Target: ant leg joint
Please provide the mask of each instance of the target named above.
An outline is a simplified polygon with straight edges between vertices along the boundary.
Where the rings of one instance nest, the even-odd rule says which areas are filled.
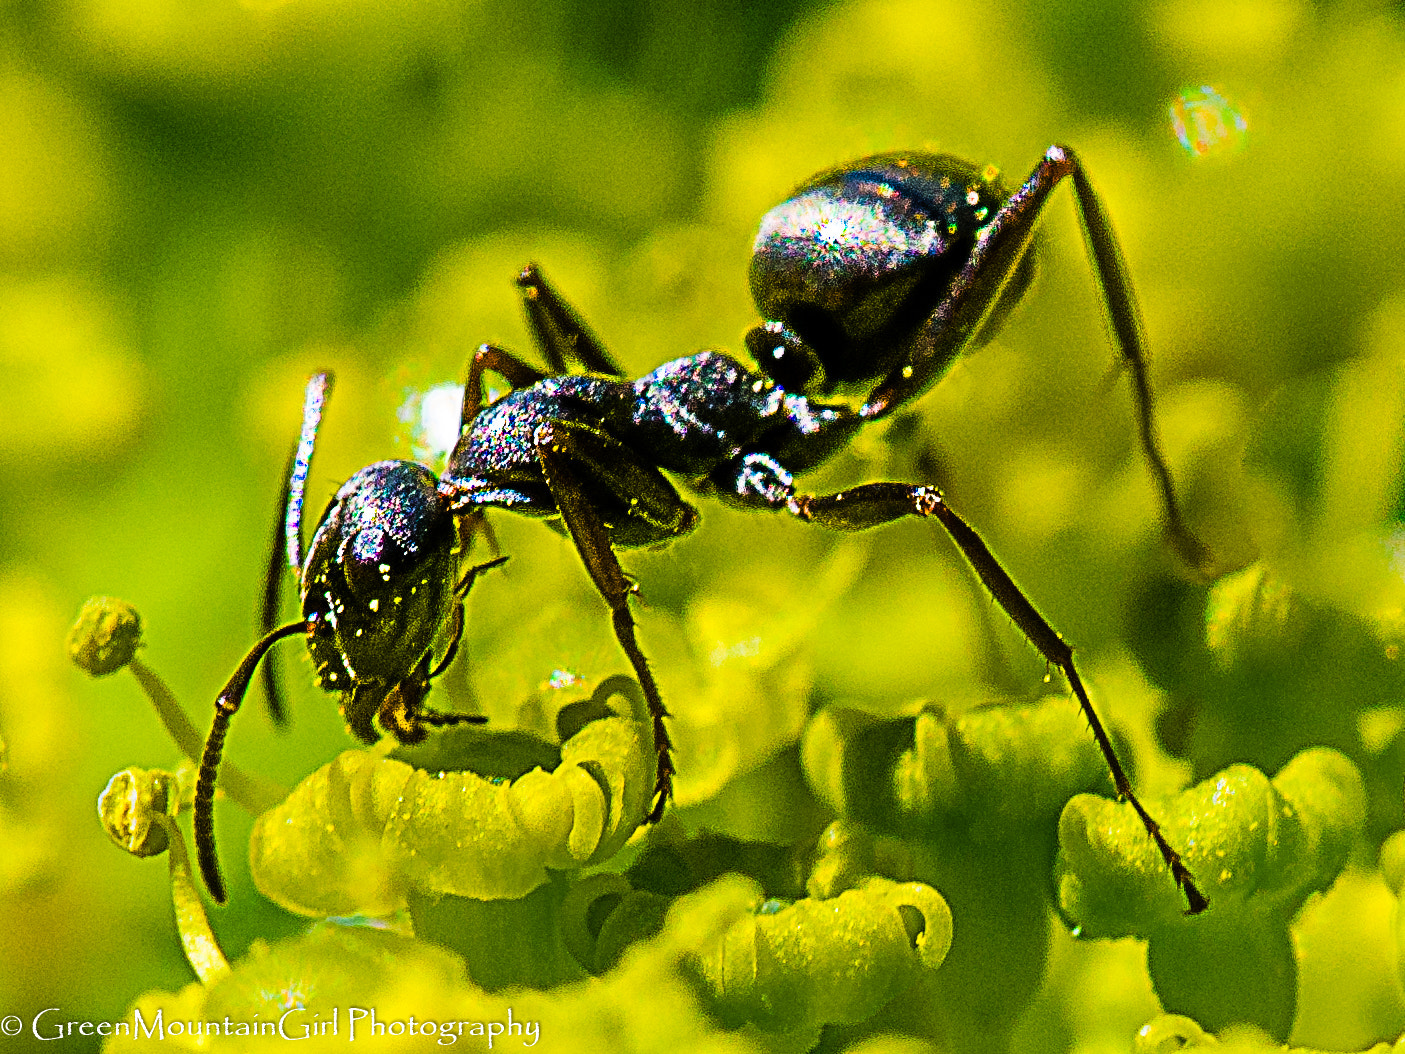
[[[919,486],[914,489],[913,496],[914,510],[918,516],[927,517],[934,515],[943,503],[943,496],[938,488],[927,486]]]

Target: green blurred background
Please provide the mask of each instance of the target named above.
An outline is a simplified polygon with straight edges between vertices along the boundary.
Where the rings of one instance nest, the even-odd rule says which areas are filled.
[[[128,676],[95,683],[65,665],[61,640],[84,597],[109,592],[135,603],[148,625],[145,655],[204,727],[213,696],[250,644],[277,486],[308,373],[328,366],[339,373],[313,477],[314,508],[360,465],[413,451],[401,410],[416,392],[460,376],[467,353],[484,340],[530,352],[511,277],[536,259],[634,374],[707,345],[736,349],[753,316],[745,279],[750,239],[760,215],[810,172],[877,150],[923,146],[995,163],[1017,183],[1053,141],[1078,147],[1116,223],[1147,320],[1162,433],[1191,521],[1230,568],[1264,555],[1301,590],[1345,612],[1399,609],[1402,583],[1383,543],[1397,518],[1405,336],[1405,30],[1396,6],[1290,0],[858,2],[357,2],[353,0],[5,0],[0,6],[0,727],[9,755],[0,783],[0,1015],[60,1006],[74,1019],[115,1019],[142,992],[191,980],[174,932],[164,861],[134,862],[109,844],[94,819],[96,793],[124,765],[173,766],[177,754]],[[851,540],[706,504],[698,534],[668,551],[626,556],[641,585],[641,636],[678,720],[680,818],[752,837],[807,838],[824,822],[795,775],[794,740],[809,708],[834,700],[897,713],[928,697],[955,705],[1042,690],[1043,664],[975,590],[946,542],[921,524]],[[1151,594],[1177,580],[1103,324],[1067,191],[1049,207],[1040,279],[994,344],[962,363],[913,413],[862,437],[813,487],[885,478],[936,480],[1082,656],[1101,705],[1138,746],[1147,791],[1173,790],[1191,768],[1154,756],[1152,718],[1164,701],[1135,657],[1173,636]],[[600,604],[567,544],[535,523],[496,519],[509,566],[474,589],[467,654],[447,686],[507,724],[556,668],[593,678],[624,669]],[[234,726],[228,757],[290,783],[347,745],[332,700],[313,689],[307,658],[290,645],[283,656],[296,722],[285,738],[252,706]],[[1155,1008],[1147,991],[1080,981],[1115,949],[1056,959],[1048,1013],[1079,1021],[1050,1042],[1116,1049]],[[1391,961],[1367,959],[1324,1003],[1349,1008],[1296,1038],[1350,1047],[1405,1026]],[[230,957],[303,925],[257,898],[240,863],[249,823],[227,806],[218,823],[236,904],[214,920]],[[1176,140],[1170,107],[1210,84],[1246,119],[1248,131],[1198,157]],[[1390,898],[1370,887],[1343,936],[1385,927]]]

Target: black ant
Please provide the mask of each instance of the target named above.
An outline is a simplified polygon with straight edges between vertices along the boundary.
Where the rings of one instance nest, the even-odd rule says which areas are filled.
[[[341,692],[341,710],[353,735],[368,745],[380,739],[375,722],[404,745],[424,741],[428,728],[486,721],[484,716],[436,712],[422,705],[430,684],[453,660],[463,629],[463,601],[478,574],[505,561],[503,557],[471,568],[459,578],[461,547],[454,516],[433,472],[414,461],[384,460],[361,469],[340,488],[321,517],[304,560],[301,522],[305,488],[323,408],[333,382],[330,373],[312,376],[306,388],[300,436],[286,471],[265,585],[261,636],[217,697],[214,721],[203,748],[195,797],[193,824],[200,869],[212,897],[221,904],[226,898],[213,835],[213,802],[224,739],[259,663],[277,640],[303,633],[322,689]],[[283,578],[280,556],[282,549],[300,582],[302,619],[275,628]],[[284,720],[281,693],[271,664],[264,664],[269,705],[276,721]],[[448,641],[442,659],[431,665],[433,645],[447,623]]]
[[[1200,572],[1211,568],[1209,554],[1185,526],[1154,431],[1141,321],[1112,227],[1076,155],[1055,145],[1012,194],[994,171],[943,154],[895,153],[871,157],[816,175],[762,219],[751,264],[751,288],[765,321],[745,337],[759,374],[720,352],[706,351],[665,364],[639,380],[629,381],[576,314],[530,266],[519,277],[531,330],[548,363],[549,375],[494,346],[481,347],[467,371],[460,436],[439,485],[453,512],[476,523],[483,509],[497,507],[547,519],[567,532],[612,615],[613,628],[649,702],[658,761],[652,822],[662,816],[674,773],[664,704],[636,636],[627,600],[634,589],[616,557],[616,548],[659,545],[689,533],[699,517],[664,474],[671,473],[737,507],[778,511],[837,530],[865,530],[909,516],[935,517],[950,534],[986,588],[1047,661],[1063,671],[1109,767],[1118,793],[1133,805],[1195,914],[1208,905],[1185,865],[1136,796],[1074,666],[1072,649],[1038,612],[977,535],[932,486],[877,481],[825,496],[797,491],[792,477],[833,457],[859,430],[918,397],[941,378],[961,352],[986,341],[1025,291],[1035,273],[1031,245],[1037,218],[1052,190],[1069,176],[1118,348],[1131,373],[1141,441],[1164,503],[1171,543]],[[485,407],[483,372],[497,372],[514,390]],[[836,393],[861,393],[860,405],[820,400]],[[570,360],[587,372],[566,375]]]

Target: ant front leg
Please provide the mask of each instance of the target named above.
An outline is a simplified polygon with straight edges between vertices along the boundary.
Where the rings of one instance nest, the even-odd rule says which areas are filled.
[[[452,649],[443,661],[432,672],[429,667],[430,656],[426,655],[412,675],[398,683],[384,695],[376,713],[380,725],[401,744],[411,745],[423,742],[427,737],[429,727],[441,728],[461,724],[484,724],[489,719],[484,715],[435,711],[423,705],[433,679],[442,672],[452,658]],[[462,631],[462,617],[456,619],[456,635]]]
[[[770,456],[753,454],[743,458],[737,474],[737,493],[751,504],[783,509],[800,520],[838,530],[853,531],[870,529],[910,516],[937,519],[953,539],[985,587],[1046,660],[1061,670],[1079,703],[1111,773],[1117,793],[1132,805],[1186,898],[1191,915],[1204,910],[1208,903],[1175,849],[1170,846],[1157,823],[1139,801],[1075,667],[1072,649],[1042,616],[999,563],[979,535],[947,505],[935,487],[885,482],[866,484],[835,494],[820,496],[795,493],[789,474]]]
[[[484,572],[501,566],[507,562],[508,556],[499,556],[489,561],[471,567],[455,587],[454,594],[457,603],[453,611],[449,642],[443,656],[428,676],[428,680],[434,680],[447,670],[454,658],[461,640],[465,622],[464,607],[463,602],[478,576]]]
[[[654,803],[647,818],[651,824],[661,819],[672,790],[672,745],[663,720],[669,716],[645,656],[637,643],[628,600],[635,589],[621,568],[611,541],[610,528],[593,502],[585,481],[595,485],[591,491],[606,490],[616,499],[621,516],[636,522],[638,531],[651,535],[649,541],[662,542],[691,531],[698,517],[695,509],[683,501],[661,473],[615,439],[587,425],[554,419],[537,430],[536,448],[543,475],[575,545],[596,588],[610,608],[615,636],[632,665],[650,710],[657,763]]]
[[[393,687],[380,702],[376,715],[383,727],[402,744],[421,743],[427,736],[427,726],[439,728],[461,724],[483,724],[489,720],[485,715],[436,711],[422,705],[432,683],[448,669],[456,655],[465,625],[464,600],[479,574],[507,563],[507,557],[502,556],[469,569],[454,589],[455,605],[452,612],[448,643],[441,659],[430,669],[431,652],[425,655],[412,675]]]

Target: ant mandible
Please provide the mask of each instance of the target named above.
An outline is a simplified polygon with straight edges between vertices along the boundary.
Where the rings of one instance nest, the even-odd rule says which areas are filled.
[[[240,707],[256,668],[275,642],[300,633],[305,636],[320,688],[341,693],[341,710],[353,735],[368,745],[381,738],[376,723],[404,745],[424,741],[428,728],[486,721],[484,716],[437,712],[422,705],[430,685],[451,663],[463,631],[463,601],[478,574],[505,561],[505,557],[472,567],[459,577],[461,547],[454,517],[433,473],[415,461],[384,460],[365,467],[343,484],[322,515],[304,559],[301,522],[305,488],[322,411],[333,381],[329,372],[312,376],[305,390],[301,432],[285,474],[266,579],[261,619],[263,633],[217,697],[214,721],[203,748],[195,794],[193,826],[200,869],[212,897],[221,904],[227,900],[213,834],[213,802],[221,756],[230,721]],[[300,581],[302,618],[276,628],[283,575],[279,552],[285,548],[288,563]],[[271,662],[264,665],[269,707],[277,722],[285,720],[281,690]],[[432,664],[433,645],[447,623],[448,639],[442,659]]]
[[[699,516],[664,474],[670,472],[740,508],[778,511],[837,530],[864,530],[911,516],[938,519],[986,588],[1047,661],[1063,672],[1086,717],[1120,795],[1132,804],[1195,914],[1208,905],[1181,859],[1137,798],[1074,665],[1073,652],[1003,569],[979,535],[948,506],[937,487],[878,481],[824,496],[801,492],[792,477],[830,459],[865,424],[881,419],[927,391],[963,351],[986,341],[1030,284],[1034,257],[1029,251],[1037,219],[1052,190],[1069,177],[1116,343],[1131,374],[1140,438],[1160,493],[1172,544],[1187,562],[1202,572],[1211,566],[1208,552],[1185,526],[1155,434],[1142,328],[1134,295],[1110,221],[1079,160],[1068,147],[1052,146],[1018,190],[1006,192],[996,172],[947,155],[902,152],[874,156],[820,173],[762,219],[751,263],[751,290],[765,320],[745,337],[759,374],[719,351],[705,351],[667,363],[639,380],[629,381],[577,315],[531,265],[519,277],[530,328],[548,363],[549,375],[495,346],[480,347],[467,370],[460,435],[439,485],[454,512],[475,522],[486,508],[504,508],[563,525],[611,613],[614,632],[644,691],[652,716],[658,768],[651,822],[662,817],[674,774],[664,703],[636,637],[628,600],[633,589],[615,549],[664,544],[692,531]],[[485,407],[482,378],[487,370],[502,376],[513,390]],[[857,388],[864,395],[859,405],[821,399]],[[571,360],[587,372],[566,375]]]

